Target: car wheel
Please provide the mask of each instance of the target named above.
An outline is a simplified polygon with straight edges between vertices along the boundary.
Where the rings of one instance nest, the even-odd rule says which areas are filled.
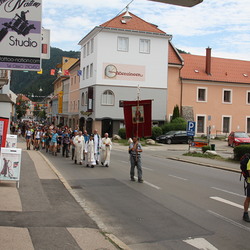
[[[167,139],[166,142],[167,144],[171,144],[172,143],[171,139]]]
[[[235,148],[236,146],[236,144],[234,143],[232,143],[232,147]]]
[[[190,144],[191,144],[193,140],[192,139],[188,139],[187,143]]]

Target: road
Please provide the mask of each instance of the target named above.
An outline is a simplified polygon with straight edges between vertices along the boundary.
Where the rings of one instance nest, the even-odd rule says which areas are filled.
[[[250,230],[249,224],[242,221],[243,202],[244,198],[243,185],[239,180],[239,174],[222,170],[204,167],[193,164],[166,159],[166,151],[157,156],[155,151],[145,150],[143,154],[143,173],[144,183],[131,182],[129,178],[129,170],[128,155],[125,149],[114,147],[111,157],[111,164],[109,168],[98,166],[93,169],[74,164],[71,160],[46,154],[48,158],[77,194],[83,201],[90,214],[105,231],[113,234],[125,243],[132,249],[212,249],[249,249],[248,239]],[[170,156],[174,153],[169,151]]]

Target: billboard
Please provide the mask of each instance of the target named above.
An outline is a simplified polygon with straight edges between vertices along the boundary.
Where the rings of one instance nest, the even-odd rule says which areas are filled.
[[[4,117],[0,117],[0,150],[1,152],[1,147],[5,147],[6,142],[6,138],[8,129],[9,119]]]
[[[41,48],[41,53],[42,53],[41,55],[42,59],[50,59],[50,30],[46,29],[43,28],[42,30],[41,37],[42,41]]]
[[[41,29],[42,7],[42,0],[3,0],[0,3],[0,68],[5,69],[29,71],[40,71],[41,67]]]

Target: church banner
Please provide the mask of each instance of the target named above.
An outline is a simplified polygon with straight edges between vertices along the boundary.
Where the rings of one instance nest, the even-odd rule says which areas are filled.
[[[133,136],[142,137],[150,137],[152,134],[152,100],[141,100],[139,101],[123,101],[124,116],[126,131],[126,138],[132,138]]]

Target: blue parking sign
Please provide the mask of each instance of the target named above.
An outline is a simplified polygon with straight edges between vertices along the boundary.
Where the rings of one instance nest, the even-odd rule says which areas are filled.
[[[195,132],[196,124],[194,121],[188,121],[187,128],[187,135],[190,136],[195,136]]]

